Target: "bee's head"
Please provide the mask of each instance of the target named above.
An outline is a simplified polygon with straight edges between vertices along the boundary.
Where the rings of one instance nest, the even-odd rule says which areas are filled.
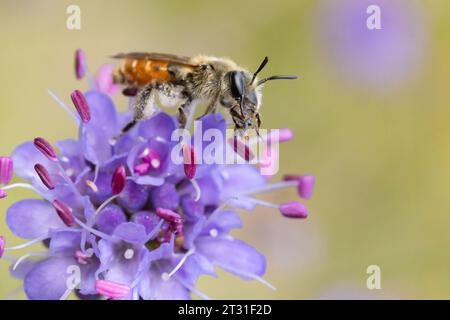
[[[255,122],[254,120],[259,108],[260,102],[260,91],[259,87],[266,82],[270,80],[281,79],[296,79],[299,77],[295,75],[279,75],[273,76],[257,81],[257,75],[265,66],[268,62],[268,58],[266,56],[254,74],[243,71],[231,71],[227,74],[230,87],[230,93],[233,99],[240,104],[240,109],[242,117],[242,121],[247,124],[246,128],[250,123],[253,128]]]
[[[230,88],[230,92],[233,99],[240,103],[244,105],[244,109],[251,108],[255,109],[259,104],[259,99],[255,89],[256,89],[251,83],[252,75],[247,72],[243,71],[232,71],[228,73]]]

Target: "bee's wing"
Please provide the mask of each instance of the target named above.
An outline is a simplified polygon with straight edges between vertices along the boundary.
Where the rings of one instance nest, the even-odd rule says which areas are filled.
[[[111,57],[117,59],[123,59],[152,60],[165,61],[194,67],[198,65],[190,63],[191,58],[189,57],[177,55],[160,53],[133,52],[129,53],[120,53]]]

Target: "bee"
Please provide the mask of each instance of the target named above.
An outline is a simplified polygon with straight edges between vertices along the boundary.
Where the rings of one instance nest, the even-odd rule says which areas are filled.
[[[250,128],[258,130],[261,125],[260,109],[262,96],[261,88],[263,84],[270,80],[283,79],[297,79],[297,75],[277,75],[258,80],[257,76],[268,62],[268,56],[264,59],[256,71],[252,73],[241,67],[231,60],[227,59],[201,55],[193,57],[158,53],[128,53],[112,56],[114,58],[123,60],[113,73],[113,83],[124,85],[123,94],[129,96],[136,96],[134,103],[134,117],[122,130],[121,136],[129,130],[139,121],[146,118],[148,111],[146,111],[147,103],[152,91],[156,90],[170,97],[180,99],[182,102],[178,109],[178,119],[180,127],[185,128],[193,101],[200,99],[206,103],[206,108],[204,113],[200,118],[208,114],[216,112],[218,104],[228,110],[235,125],[235,131],[246,132]]]

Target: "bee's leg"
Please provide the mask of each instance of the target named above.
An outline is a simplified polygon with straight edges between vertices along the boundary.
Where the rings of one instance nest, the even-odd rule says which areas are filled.
[[[116,141],[135,126],[139,121],[143,119],[145,115],[145,111],[147,104],[149,98],[153,89],[154,89],[156,84],[150,83],[138,92],[134,106],[134,115],[132,120],[127,124],[125,126],[121,131],[121,132],[118,136],[113,139]]]
[[[212,100],[208,105],[204,113],[200,116],[195,119],[198,120],[202,118],[211,113],[215,113],[216,111],[217,101],[218,99],[216,98],[214,99],[212,99]]]
[[[178,115],[178,119],[180,128],[184,129],[186,125],[188,119],[188,115],[190,111],[191,99],[187,98],[189,99],[179,107],[178,110],[179,114]]]
[[[244,119],[243,119],[241,114],[239,111],[239,105],[236,109],[236,107],[231,108],[230,111],[231,116],[233,121],[235,125],[235,136],[242,136],[244,130],[246,129],[244,128],[245,124]]]
[[[261,138],[260,134],[259,129],[262,123],[260,115],[257,111],[255,115],[255,116],[257,123],[257,125],[255,129],[258,137],[258,138],[262,139]]]
[[[210,103],[208,105],[205,112],[199,117],[195,120],[198,120],[211,113],[213,113],[215,116],[217,109],[217,105],[219,98],[219,97],[217,94],[216,98],[212,99]],[[213,119],[217,122],[219,122],[219,120],[216,115]]]
[[[122,90],[122,94],[125,96],[129,97],[133,97],[137,95],[138,91],[138,87],[132,86],[128,86],[130,87],[127,87]]]

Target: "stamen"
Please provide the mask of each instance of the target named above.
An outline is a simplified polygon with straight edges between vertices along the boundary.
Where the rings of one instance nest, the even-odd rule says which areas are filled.
[[[246,276],[259,282],[266,286],[274,291],[278,290],[276,288],[266,280],[256,275],[248,274],[244,276]]]
[[[4,191],[5,190],[17,188],[23,188],[30,189],[34,191],[39,194],[39,191],[32,186],[32,185],[25,183],[15,183],[6,186],[0,189]]]
[[[131,288],[129,286],[106,280],[96,280],[95,287],[96,291],[100,294],[105,296],[109,298],[116,299],[122,298],[126,296],[130,293]]]
[[[291,129],[287,128],[281,128],[279,129],[274,129],[278,131],[279,132],[271,131],[268,135],[268,133],[264,134],[259,137],[255,137],[251,138],[250,143],[250,145],[253,145],[257,143],[261,139],[266,142],[270,144],[271,142],[278,143],[287,142],[293,139],[293,132]]]
[[[79,119],[64,102],[55,95],[52,91],[48,90],[48,93],[53,100],[55,100],[62,109],[68,113],[71,118],[75,120],[76,124],[79,125],[80,123]]]
[[[262,200],[249,197],[239,197],[238,199],[246,200],[254,203],[260,205],[268,207],[277,209],[281,212],[283,216],[291,218],[307,218],[308,214],[306,207],[302,204],[298,202],[291,202],[285,203],[280,205],[269,202]]]
[[[233,149],[240,157],[246,161],[250,161],[254,159],[255,155],[253,153],[250,149],[250,145],[248,140],[245,142],[242,141],[236,136],[229,139],[228,142],[233,148]]]
[[[13,266],[12,270],[15,271],[17,268],[23,261],[32,256],[50,256],[50,253],[48,252],[31,252],[22,256],[18,259],[17,260]]]
[[[119,196],[119,194],[117,194],[112,196],[103,202],[96,210],[90,219],[90,222],[93,223],[95,222],[95,219],[96,217],[105,207]]]
[[[72,209],[66,205],[66,204],[59,200],[54,200],[52,204],[56,210],[58,215],[61,219],[66,225],[66,226],[71,227],[75,224],[75,220],[73,215],[72,214]]]
[[[313,193],[315,182],[315,177],[312,175],[305,175],[301,176],[297,175],[287,175],[283,177],[283,180],[288,181],[295,181],[299,182],[297,187],[299,196],[304,199],[310,199]]]
[[[86,76],[88,82],[92,90],[97,90],[95,83],[92,78],[92,76],[89,71],[84,51],[82,49],[78,49],[75,53],[75,71],[77,79],[79,80],[85,76]]]
[[[269,202],[262,200],[249,197],[239,197],[239,199],[246,200],[255,204],[272,208],[279,209],[279,205]]]
[[[0,235],[0,259],[2,258],[5,250],[5,241],[4,237]]]
[[[169,209],[160,208],[156,208],[156,212],[155,213],[161,218],[169,222],[176,223],[181,223],[182,221],[181,216],[177,213]]]
[[[147,242],[151,240],[158,235],[163,224],[165,220],[161,219],[155,227],[151,230],[147,236]]]
[[[53,190],[55,187],[55,186],[48,171],[47,170],[42,164],[36,164],[34,167],[35,170],[42,182],[49,190]]]
[[[263,186],[252,189],[249,190],[244,192],[243,195],[247,195],[260,193],[269,192],[280,189],[296,186],[298,186],[298,182],[296,181],[281,181],[283,182],[279,182],[271,184],[264,184]]]
[[[170,273],[168,273],[164,272],[161,276],[164,281],[166,281],[170,279],[182,266],[185,262],[189,256],[195,253],[195,249],[194,247],[185,253],[185,254],[179,262]]]
[[[58,160],[57,164],[59,171],[60,174],[66,183],[70,188],[75,195],[79,198],[83,197],[82,196],[80,192],[77,188],[73,180],[68,176],[66,171],[65,170],[62,166],[62,165]]]
[[[74,105],[79,115],[82,122],[87,123],[90,121],[91,117],[89,106],[87,102],[85,97],[82,92],[78,90],[74,90],[71,95],[71,98]]]
[[[27,247],[43,241],[49,238],[49,237],[47,234],[46,236],[42,236],[29,241],[20,245],[15,246],[11,247],[4,248],[4,251],[10,251],[23,249]]]
[[[90,188],[96,193],[98,192],[98,188],[96,184],[92,181],[90,180],[86,180],[85,182],[88,187]]]
[[[2,156],[1,158],[0,156],[0,184],[7,184],[11,181],[13,174],[13,162],[11,158],[9,157]]]
[[[196,173],[195,154],[194,148],[190,145],[186,144],[182,146],[182,151],[184,163],[184,170],[185,174],[188,179],[192,179],[194,178]]]
[[[75,74],[77,79],[80,80],[85,76],[86,70],[86,59],[84,51],[81,49],[77,49],[75,53]]]
[[[180,278],[179,278],[175,276],[176,281],[180,282],[181,284],[191,292],[195,294],[201,298],[205,300],[211,300],[211,298],[207,295],[199,290],[195,287],[185,282],[182,277]]]
[[[190,181],[192,185],[193,186],[196,193],[196,195],[194,199],[195,202],[199,201],[201,197],[201,190],[196,180],[195,179],[191,179]]]
[[[298,202],[291,202],[280,205],[279,210],[282,214],[284,216],[290,218],[305,218],[309,215],[308,214],[306,207],[302,204]]]
[[[54,162],[58,162],[58,159],[55,151],[50,143],[43,138],[39,137],[34,139],[34,144],[39,151],[50,160]]]
[[[127,249],[124,253],[124,258],[128,260],[131,260],[134,256],[135,253],[134,250],[129,248],[130,249]]]
[[[97,236],[103,239],[107,240],[111,242],[115,242],[117,240],[111,236],[93,228],[88,226],[77,218],[74,218],[76,223],[84,229]]]
[[[61,300],[65,300],[69,297],[73,290],[71,287],[68,287],[64,293],[59,299],[59,300],[63,301]]]
[[[294,135],[292,130],[288,128],[282,128],[278,129],[278,134],[275,135],[271,135],[273,134],[267,136],[267,141],[270,142],[279,142],[277,143],[287,142],[293,139]],[[273,141],[275,137],[278,137],[278,141]]]
[[[122,165],[117,168],[112,176],[111,185],[113,195],[117,195],[121,193],[125,187],[126,177],[125,167]]]

